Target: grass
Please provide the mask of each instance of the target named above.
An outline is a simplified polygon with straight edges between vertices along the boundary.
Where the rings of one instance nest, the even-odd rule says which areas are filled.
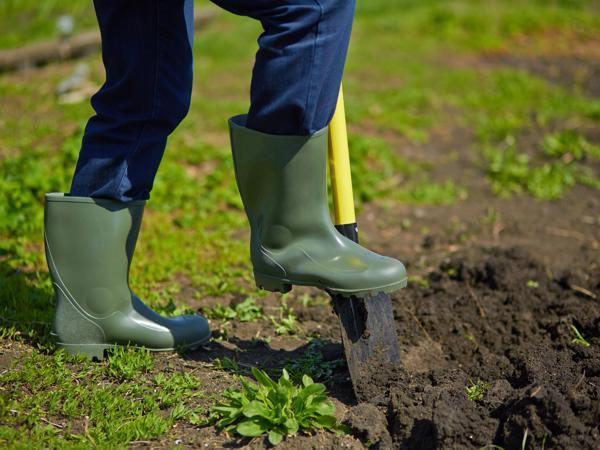
[[[444,170],[451,154],[468,154],[496,196],[531,195],[543,201],[559,199],[580,184],[598,190],[598,143],[585,131],[600,121],[600,101],[588,98],[578,85],[571,90],[529,72],[505,65],[481,64],[487,55],[520,52],[524,46],[539,53],[586,39],[600,31],[600,18],[586,1],[500,1],[372,0],[360,3],[345,78],[354,187],[358,208],[372,201],[389,205],[446,205],[469,198],[469,181]],[[0,376],[0,444],[4,447],[124,447],[134,440],[161,440],[179,423],[201,424],[205,413],[197,405],[204,388],[195,376],[178,372],[158,373],[154,356],[143,351],[115,351],[106,362],[96,365],[56,352],[48,338],[53,306],[52,287],[46,271],[42,242],[44,192],[68,190],[86,120],[93,112],[87,102],[59,106],[54,95],[56,84],[72,72],[72,63],[62,63],[24,74],[0,74],[0,338],[5,349],[20,341],[33,351]],[[225,14],[201,31],[195,47],[196,69],[193,106],[180,128],[172,135],[146,211],[130,279],[136,293],[152,307],[168,316],[196,310],[204,298],[228,295],[245,300],[235,305],[206,308],[206,315],[224,321],[270,320],[272,335],[299,334],[299,319],[285,304],[269,318],[260,307],[261,293],[253,290],[247,245],[248,229],[234,179],[225,119],[245,110],[259,24]],[[56,37],[55,20],[66,12],[74,16],[76,32],[95,26],[91,3],[68,0],[37,2],[30,0],[0,1],[0,49]],[[325,360],[315,340],[303,356],[284,365],[292,381],[300,384],[304,374],[324,383],[339,362]],[[103,71],[98,54],[86,58],[93,84],[102,83]],[[448,145],[448,160],[432,163],[426,158],[428,146]],[[474,136],[457,144],[441,142],[439,135],[452,135],[458,130],[467,130]],[[239,373],[237,361],[223,359],[214,368]],[[298,300],[304,307],[320,304],[327,300],[303,297]],[[409,146],[424,157],[414,158],[400,151]],[[483,221],[493,224],[500,219],[492,209]],[[415,283],[428,284],[425,278],[411,278]],[[548,39],[548,31],[565,39]],[[409,220],[397,226],[410,228]]]
[[[547,200],[556,200],[562,198],[568,190],[578,183],[595,187],[600,186],[600,179],[577,161],[587,155],[592,154],[598,149],[580,136],[569,133],[568,134],[548,135],[544,142],[544,158],[541,163],[534,167],[531,166],[531,158],[528,154],[518,152],[515,145],[514,139],[509,139],[503,148],[487,148],[486,155],[488,165],[487,169],[493,192],[502,196],[527,192],[537,198]],[[566,136],[572,136],[568,139],[574,140],[576,146],[570,146],[562,140]]]
[[[271,315],[269,318],[273,326],[274,331],[277,335],[281,335],[294,334],[298,329],[297,321],[297,317],[291,307],[284,303],[278,310],[278,316]]]
[[[3,0],[0,4],[0,28],[4,31],[0,37],[0,49],[19,47],[27,43],[52,38],[58,38],[59,34],[56,22],[61,15],[67,14],[73,17],[73,32],[77,33],[95,26],[95,18],[93,12],[93,5],[89,2],[80,2],[76,0],[49,0],[41,4],[32,0]]]
[[[572,340],[571,343],[575,345],[579,345],[587,348],[591,346],[591,344],[587,341],[576,327],[576,326],[572,324],[571,328],[575,336]]]
[[[0,411],[0,444],[5,448],[27,447],[41,442],[46,447],[53,448],[98,446],[106,448],[121,447],[134,440],[149,439],[163,435],[179,422],[197,423],[203,411],[196,406],[195,400],[202,395],[200,380],[187,373],[166,373],[152,374],[153,360],[146,350],[123,349],[117,352],[105,364],[96,364],[57,352],[50,358],[34,353],[15,362],[12,369],[0,375],[1,400]]]
[[[261,307],[257,304],[255,299],[248,298],[233,307],[218,304],[210,308],[206,308],[203,310],[205,317],[212,319],[217,319],[225,321],[231,321],[248,322],[262,319],[264,315]]]

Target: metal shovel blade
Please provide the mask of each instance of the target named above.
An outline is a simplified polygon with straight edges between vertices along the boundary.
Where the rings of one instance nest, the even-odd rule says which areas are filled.
[[[355,396],[358,401],[367,401],[366,397],[370,380],[368,373],[376,367],[396,366],[401,362],[392,306],[390,295],[383,293],[379,293],[363,298],[352,297],[348,298],[337,295],[332,296],[334,308],[340,320],[342,340]]]

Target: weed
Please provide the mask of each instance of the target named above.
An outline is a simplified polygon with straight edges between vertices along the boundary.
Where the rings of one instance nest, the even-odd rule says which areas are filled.
[[[326,296],[316,295],[312,295],[305,293],[300,296],[297,301],[302,307],[306,308],[307,307],[322,306],[329,305],[330,301]]]
[[[154,367],[154,360],[149,350],[144,348],[124,347],[117,347],[108,351],[109,355],[106,372],[108,376],[120,381],[133,379],[141,374],[147,373],[152,371]]]
[[[214,360],[213,364],[216,369],[234,373],[240,374],[242,371],[238,363],[235,359],[226,356],[222,359],[218,358]]]
[[[465,200],[468,196],[466,188],[458,185],[454,182],[450,180],[442,183],[436,183],[425,179],[414,182],[414,186],[407,188],[398,190],[395,196],[399,201],[409,203],[438,205],[443,204],[452,204],[458,201]]]
[[[288,372],[291,379],[296,382],[300,382],[303,376],[307,375],[316,381],[325,381],[329,380],[336,369],[344,366],[345,362],[343,359],[337,359],[325,362],[322,350],[326,344],[324,341],[317,339],[312,339],[308,345],[305,353],[301,356],[287,361],[284,366]]]
[[[596,159],[600,159],[600,147],[592,144],[574,130],[567,130],[547,135],[544,139],[542,146],[545,155],[550,157],[566,159],[568,161],[573,160],[580,160],[586,157]]]
[[[284,304],[279,308],[278,317],[273,316],[269,316],[269,318],[273,324],[275,333],[279,335],[292,334],[296,331],[297,327],[297,318],[292,308]]]
[[[408,279],[408,283],[412,285],[413,284],[415,284],[420,287],[425,289],[429,287],[429,280],[426,278],[421,276],[415,275],[409,275]]]
[[[504,447],[493,444],[489,444],[478,450],[505,450],[505,448]],[[521,449],[519,450],[524,450],[527,448],[528,430],[529,429],[525,429],[522,440],[521,445]],[[547,439],[547,435],[544,435],[541,445],[540,450],[545,450],[546,443]]]
[[[571,324],[571,328],[575,334],[575,338],[572,339],[571,343],[576,345],[580,345],[584,347],[590,347],[591,344],[585,339],[575,325]]]
[[[486,153],[488,161],[488,175],[491,181],[493,192],[501,196],[506,196],[517,193],[528,192],[539,199],[554,200],[563,197],[566,192],[577,183],[585,184],[591,187],[600,188],[600,181],[588,169],[574,162],[566,162],[562,160],[547,162],[537,167],[530,167],[530,158],[527,154],[518,153],[514,144],[510,144],[504,150],[494,149],[488,149]]]
[[[225,306],[218,304],[210,308],[203,309],[207,318],[216,319],[227,321],[234,320],[240,322],[248,322],[260,320],[264,317],[262,308],[257,304],[255,299],[247,298],[243,302],[239,303],[233,307]]]
[[[528,280],[526,284],[527,287],[530,288],[534,289],[539,287],[539,282],[535,280]]]
[[[514,142],[509,142],[509,145],[503,150],[489,149],[485,152],[488,159],[488,175],[491,181],[493,192],[499,195],[504,196],[514,193],[519,193],[523,191],[523,185],[529,174],[529,156],[517,153]]]
[[[471,401],[477,401],[481,400],[484,396],[486,391],[489,389],[489,385],[481,380],[478,379],[475,383],[471,380],[469,381],[470,385],[464,388],[466,392],[467,398]]]
[[[574,170],[574,166],[560,162],[555,162],[551,163],[547,163],[530,171],[526,184],[527,190],[537,198],[551,200],[562,198],[567,191],[576,184],[577,179]]]
[[[486,210],[485,214],[480,221],[484,224],[494,224],[500,222],[501,218],[500,214],[496,209],[492,207],[487,207]]]
[[[240,376],[241,388],[228,388],[222,393],[223,399],[211,408],[211,419],[220,427],[246,437],[254,437],[266,434],[270,443],[275,446],[288,436],[301,432],[308,433],[317,429],[336,431],[341,429],[333,415],[335,408],[332,402],[327,398],[325,386],[314,382],[309,376],[303,376],[301,385],[297,385],[291,381],[288,372],[284,369],[282,375],[276,383],[266,373],[253,367],[251,372],[258,384],[246,380]]]

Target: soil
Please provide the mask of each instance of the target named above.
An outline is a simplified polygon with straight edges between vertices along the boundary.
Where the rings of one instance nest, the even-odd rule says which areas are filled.
[[[600,416],[600,352],[596,344],[587,348],[571,343],[573,335],[570,325],[574,323],[583,335],[597,340],[600,330],[600,306],[596,300],[582,295],[571,288],[582,281],[575,273],[566,271],[548,279],[546,269],[525,251],[514,247],[509,249],[493,248],[477,248],[455,254],[428,275],[429,287],[411,287],[396,297],[396,318],[404,355],[404,366],[393,372],[373,368],[369,390],[361,395],[373,398],[385,398],[378,406],[386,408],[390,432],[397,448],[478,448],[493,442],[508,448],[520,448],[524,431],[539,443],[547,436],[546,448],[597,448],[600,438],[598,427]],[[469,401],[464,388],[476,380],[484,380],[490,387],[480,401]],[[597,266],[585,284],[597,292],[600,287],[600,271]],[[379,422],[374,420],[372,428],[377,431]],[[537,281],[538,287],[531,287],[531,281]]]

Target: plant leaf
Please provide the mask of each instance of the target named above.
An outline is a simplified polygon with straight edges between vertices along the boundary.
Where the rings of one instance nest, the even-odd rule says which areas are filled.
[[[294,417],[290,417],[286,419],[284,424],[287,430],[288,435],[289,434],[296,434],[299,428],[299,425],[297,421]]]
[[[281,442],[283,438],[283,434],[282,434],[278,431],[274,430],[270,430],[268,434],[268,439],[271,444],[275,446]]]
[[[270,388],[275,388],[276,384],[266,373],[254,367],[251,370],[253,375],[258,382],[263,386]]]
[[[249,417],[260,416],[265,417],[269,417],[269,412],[265,405],[257,400],[253,400],[243,407],[243,412],[244,416]]]
[[[307,375],[303,375],[302,378],[302,382],[305,387],[306,387],[313,384],[314,383],[312,379],[312,378]]]
[[[320,414],[321,415],[328,416],[332,415],[335,411],[335,407],[333,403],[328,400],[327,400],[319,402],[316,406],[316,412]]]
[[[333,416],[326,415],[322,415],[315,418],[314,421],[315,422],[322,426],[322,427],[327,429],[331,429],[335,427],[337,421],[335,417]]]
[[[260,421],[256,420],[246,420],[241,422],[237,425],[236,430],[240,435],[248,437],[254,437],[259,436],[264,433],[266,429]]]

